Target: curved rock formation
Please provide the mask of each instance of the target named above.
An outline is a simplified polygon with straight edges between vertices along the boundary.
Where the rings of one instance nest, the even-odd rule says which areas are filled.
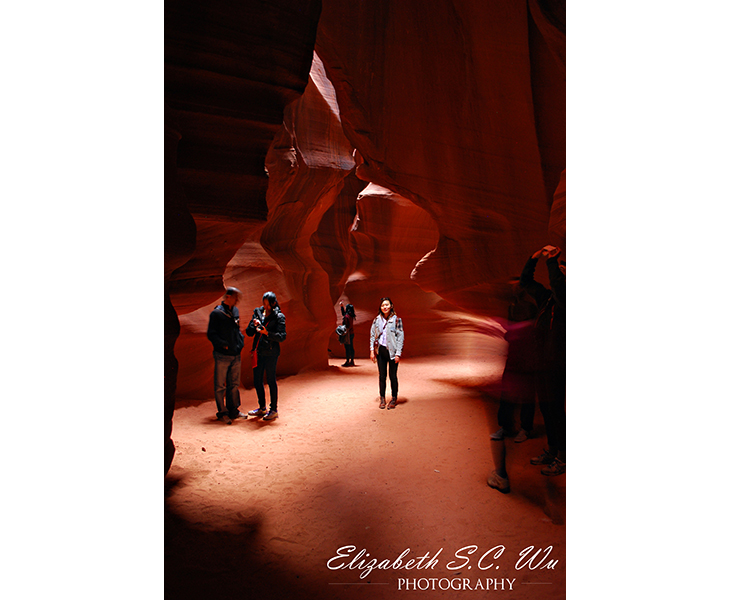
[[[339,301],[352,304],[356,307],[355,340],[356,356],[367,357],[369,353],[369,334],[372,320],[377,314],[381,297],[390,297],[399,316],[404,319],[407,341],[407,356],[439,352],[438,334],[443,332],[442,319],[431,310],[443,299],[434,293],[425,292],[409,278],[413,266],[424,254],[434,248],[438,240],[438,231],[433,219],[422,209],[396,193],[370,183],[357,197],[357,217],[351,229],[351,246],[356,259]],[[333,337],[329,347],[336,347]]]
[[[530,0],[524,4],[487,0],[416,1],[362,0],[356,3],[279,0],[252,3],[214,2],[201,5],[186,0],[166,6],[166,101],[173,119],[166,118],[166,171],[176,183],[166,193],[166,285],[171,302],[166,312],[166,373],[174,374],[173,344],[178,358],[177,396],[202,400],[212,398],[212,358],[205,332],[208,314],[222,294],[224,282],[245,292],[240,308],[244,323],[267,289],[276,291],[287,318],[289,336],[282,348],[279,370],[283,375],[327,365],[327,350],[340,351],[332,333],[339,319],[338,301],[351,301],[357,308],[356,353],[366,356],[369,326],[381,296],[391,296],[406,324],[409,354],[448,352],[447,332],[457,329],[499,336],[488,317],[502,315],[512,278],[534,250],[551,241],[565,248],[565,21],[563,0]],[[251,386],[251,371],[244,362],[243,384]],[[181,316],[178,339],[176,310]]]
[[[266,2],[242,3],[229,0],[213,0],[204,3],[182,0],[165,4],[165,295],[165,471],[169,466],[174,450],[170,435],[179,372],[174,352],[179,329],[177,314],[193,311],[221,296],[223,270],[247,238],[263,226],[268,214],[265,197],[268,183],[264,167],[266,153],[283,120],[284,107],[303,93],[309,72],[321,2],[317,0],[270,0]]]
[[[560,44],[554,35],[547,44],[541,31],[552,27],[545,16],[556,3],[537,2],[542,29],[535,24],[527,4],[506,4],[498,0],[437,2],[366,0],[353,5],[324,1],[316,46],[337,91],[345,132],[364,159],[357,176],[399,193],[427,211],[439,227],[438,247],[420,262],[412,277],[425,290],[434,291],[462,307],[481,311],[498,311],[502,284],[519,269],[533,249],[548,242],[548,225],[552,196],[564,164],[564,67],[555,58],[554,49]]]
[[[171,274],[170,287],[173,303],[180,314],[188,312],[212,301],[221,295],[221,277],[228,263],[247,238],[264,224],[268,215],[266,199],[268,183],[264,162],[271,143],[281,126],[285,107],[303,93],[308,80],[320,2],[301,0],[243,4],[224,0],[202,3],[187,1],[166,4],[165,26],[165,98],[180,125],[181,138],[178,146],[177,175],[188,197],[188,207],[198,226],[196,249],[192,259]]]
[[[327,367],[327,344],[336,324],[333,318],[329,275],[317,259],[311,240],[316,233],[324,214],[334,205],[344,185],[344,180],[354,169],[353,149],[343,133],[333,89],[326,77],[321,62],[314,56],[309,83],[302,97],[286,108],[283,122],[272,143],[265,162],[269,181],[267,194],[268,216],[266,224],[255,229],[228,264],[224,276],[225,284],[237,287],[244,293],[239,305],[243,325],[247,324],[254,306],[259,306],[264,292],[274,290],[287,320],[288,339],[283,345],[277,371],[283,375],[295,373],[303,369]],[[209,397],[212,389],[212,361],[209,343],[205,337],[208,315],[216,301],[181,317],[183,329],[177,352],[183,367],[178,386],[179,397]],[[252,386],[252,375],[244,359],[243,385]]]

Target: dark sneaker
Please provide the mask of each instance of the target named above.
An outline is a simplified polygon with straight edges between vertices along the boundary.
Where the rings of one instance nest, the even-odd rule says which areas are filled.
[[[380,403],[379,408],[381,409],[385,409],[386,407],[386,399],[383,397],[380,398]]]
[[[238,419],[240,418],[243,419],[247,419],[248,417],[248,415],[239,411],[235,415],[230,418],[235,419],[233,420]]]
[[[392,398],[387,407],[388,409],[388,410],[396,408],[397,403],[397,399],[396,398]]]
[[[247,412],[249,416],[258,417],[264,416],[266,413],[265,409],[259,408]]]
[[[273,420],[277,418],[278,418],[278,412],[269,410],[265,415],[262,420]]]
[[[566,463],[560,459],[556,457],[548,466],[544,467],[541,471],[542,474],[548,476],[555,476],[564,474],[566,471]]]
[[[490,475],[487,482],[489,486],[503,493],[510,493],[510,483],[508,478],[499,476],[495,469]]]
[[[232,424],[232,421],[228,415],[221,415],[216,418],[220,421],[221,421],[226,424]]]
[[[548,465],[552,463],[557,458],[547,450],[544,450],[540,456],[532,458],[529,462],[533,465]]]

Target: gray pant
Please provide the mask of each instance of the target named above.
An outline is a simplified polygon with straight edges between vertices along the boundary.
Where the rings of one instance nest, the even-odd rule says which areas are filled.
[[[241,367],[241,359],[240,355],[233,356],[221,354],[214,351],[213,354],[215,362],[214,379],[214,391],[218,417],[226,415],[233,418],[237,416],[240,405],[240,396],[239,387]]]

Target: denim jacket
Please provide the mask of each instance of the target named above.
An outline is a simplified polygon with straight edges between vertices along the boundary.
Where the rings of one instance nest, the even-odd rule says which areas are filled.
[[[386,324],[386,344],[391,360],[396,357],[400,357],[403,349],[404,339],[404,335],[402,319],[393,314],[388,320]],[[380,322],[380,315],[375,317],[371,327],[370,338],[370,352],[377,351],[378,341],[382,333]]]

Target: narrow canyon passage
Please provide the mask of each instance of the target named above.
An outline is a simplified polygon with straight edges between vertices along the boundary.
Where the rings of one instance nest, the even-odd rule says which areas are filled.
[[[376,365],[360,358],[355,368],[340,368],[341,360],[331,360],[329,370],[304,373],[279,381],[280,418],[272,423],[250,418],[227,426],[215,420],[214,401],[180,407],[175,411],[173,437],[178,450],[166,480],[165,559],[167,598],[389,598],[405,585],[419,585],[419,597],[447,598],[459,593],[454,587],[503,586],[511,598],[562,598],[565,593],[565,477],[546,478],[528,460],[541,452],[545,439],[538,410],[538,437],[519,444],[506,441],[512,492],[504,495],[486,486],[486,479],[493,466],[488,433],[496,428],[496,401],[489,391],[499,384],[504,361],[498,341],[480,336],[470,358],[451,355],[404,359],[399,370],[400,388],[399,406],[393,410],[378,410]],[[432,568],[392,569],[392,562],[409,549],[402,563],[428,555],[419,565],[433,564]],[[517,569],[521,551],[530,546],[544,551],[531,565]],[[375,558],[380,565],[387,559],[391,568],[374,570],[361,579],[365,562]],[[254,390],[242,390],[242,411],[256,407]],[[332,560],[345,545],[354,547],[349,557]],[[506,547],[502,555],[480,558],[498,545]]]

